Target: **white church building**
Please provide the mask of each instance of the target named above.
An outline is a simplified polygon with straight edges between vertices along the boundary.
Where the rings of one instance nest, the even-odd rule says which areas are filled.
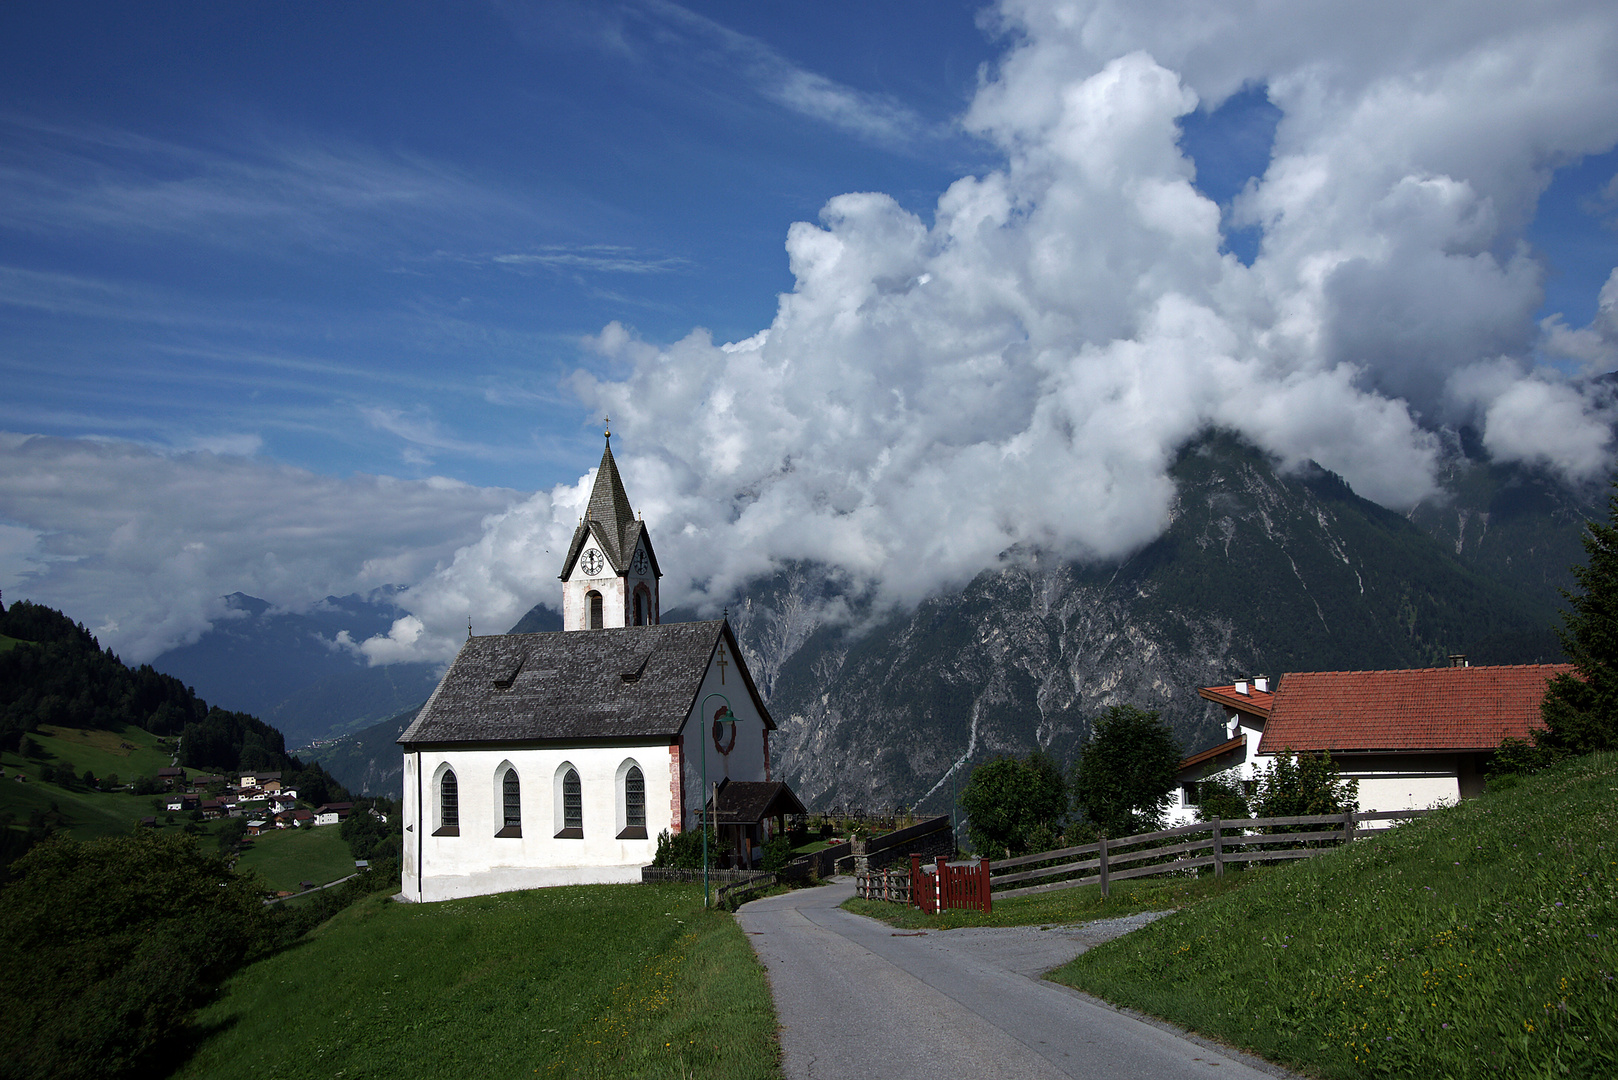
[[[587,509],[562,564],[564,628],[561,632],[470,637],[417,717],[399,739],[404,755],[404,848],[401,891],[405,900],[432,901],[553,885],[639,881],[641,867],[653,861],[659,832],[696,827],[705,805],[704,768],[710,789],[725,781],[769,781],[772,720],[747,670],[728,620],[661,625],[658,584],[661,575],[646,526],[634,516],[612,455],[609,435]],[[727,705],[736,723],[715,722]]]

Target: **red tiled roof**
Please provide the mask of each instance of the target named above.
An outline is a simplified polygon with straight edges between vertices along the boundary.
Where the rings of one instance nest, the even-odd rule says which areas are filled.
[[[1285,674],[1278,685],[1259,749],[1265,755],[1291,750],[1371,751],[1375,750],[1422,751],[1490,750],[1506,736],[1525,739],[1540,725],[1540,707],[1548,680],[1574,669],[1569,664],[1437,668],[1348,672],[1301,672]]]
[[[1273,703],[1274,693],[1256,690],[1249,682],[1247,693],[1243,694],[1236,691],[1234,684],[1229,685],[1199,688],[1198,695],[1207,700],[1215,702],[1223,706],[1262,717],[1268,716]]]
[[[1215,746],[1186,758],[1180,763],[1179,768],[1183,770],[1207,762],[1227,753],[1245,748],[1246,733],[1242,733],[1224,743]]]

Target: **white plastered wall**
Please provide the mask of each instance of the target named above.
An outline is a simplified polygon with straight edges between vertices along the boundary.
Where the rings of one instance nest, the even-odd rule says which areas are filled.
[[[603,629],[625,626],[626,598],[626,580],[616,575],[603,556],[603,567],[600,576],[590,577],[584,573],[582,553],[564,585],[563,604],[563,626],[565,630],[589,630],[587,595],[592,590],[600,592],[603,600]],[[586,543],[584,551],[599,550],[599,545],[592,539]]]
[[[721,639],[725,663],[719,664],[719,653],[711,660],[693,711],[682,733],[682,759],[684,763],[684,789],[685,827],[695,827],[697,818],[707,801],[702,790],[704,761],[709,789],[723,779],[758,781],[771,779],[766,766],[765,731],[763,720],[739,672],[729,645]],[[723,695],[737,719],[735,742],[728,756],[720,753],[712,738],[713,716],[723,703],[712,694]]]
[[[1361,812],[1423,809],[1440,805],[1454,805],[1460,798],[1459,764],[1455,754],[1363,755],[1342,755],[1337,758],[1340,777],[1358,781],[1358,802]],[[1366,829],[1388,827],[1392,822],[1365,822]]]
[[[404,763],[404,807],[406,826],[402,889],[405,899],[430,901],[556,885],[639,881],[641,867],[653,861],[658,833],[673,826],[668,793],[672,779],[668,744],[655,743],[633,746],[511,749],[441,749],[406,753]],[[645,776],[647,838],[619,840],[622,765],[632,758]],[[566,762],[580,773],[584,837],[559,840],[558,770]],[[502,827],[499,767],[508,762],[518,770],[523,831],[521,837],[496,837]],[[446,764],[455,771],[458,791],[459,835],[439,836],[437,780]]]
[[[582,558],[575,562],[573,572],[564,584],[563,599],[563,626],[565,630],[588,630],[588,606],[585,598],[591,589],[600,592],[603,599],[603,628],[615,628],[633,624],[632,603],[635,586],[644,584],[650,594],[651,624],[659,621],[657,580],[652,575],[640,576],[632,574],[618,576],[604,563],[602,575],[592,578],[583,573]],[[600,549],[593,541],[585,547]]]

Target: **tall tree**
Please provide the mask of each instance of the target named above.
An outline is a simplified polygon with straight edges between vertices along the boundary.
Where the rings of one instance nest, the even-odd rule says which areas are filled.
[[[1058,830],[1067,813],[1068,793],[1061,769],[1044,753],[1036,751],[1024,759],[1001,757],[976,767],[959,798],[968,816],[968,834],[975,850],[990,856],[1021,854],[1027,850],[1028,839],[1041,825],[1051,834]]]
[[[1175,785],[1182,752],[1168,725],[1155,713],[1124,705],[1113,707],[1095,721],[1091,732],[1080,744],[1074,784],[1074,805],[1106,835],[1114,837],[1155,829],[1160,825],[1166,802]]]
[[[1557,631],[1564,650],[1578,673],[1561,675],[1551,681],[1541,707],[1545,730],[1536,734],[1537,745],[1578,754],[1618,748],[1618,480],[1614,481],[1608,497],[1608,522],[1589,522],[1582,541],[1589,560],[1586,565],[1571,567],[1578,589],[1562,592],[1570,605],[1563,615],[1565,627]]]

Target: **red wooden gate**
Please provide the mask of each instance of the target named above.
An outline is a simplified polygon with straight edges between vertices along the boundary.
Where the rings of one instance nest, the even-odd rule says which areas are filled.
[[[975,859],[953,865],[943,857],[937,858],[936,867],[923,867],[920,855],[913,854],[911,872],[911,901],[925,913],[934,914],[943,909],[969,909],[990,912],[992,903],[990,889],[990,864],[987,860]]]

